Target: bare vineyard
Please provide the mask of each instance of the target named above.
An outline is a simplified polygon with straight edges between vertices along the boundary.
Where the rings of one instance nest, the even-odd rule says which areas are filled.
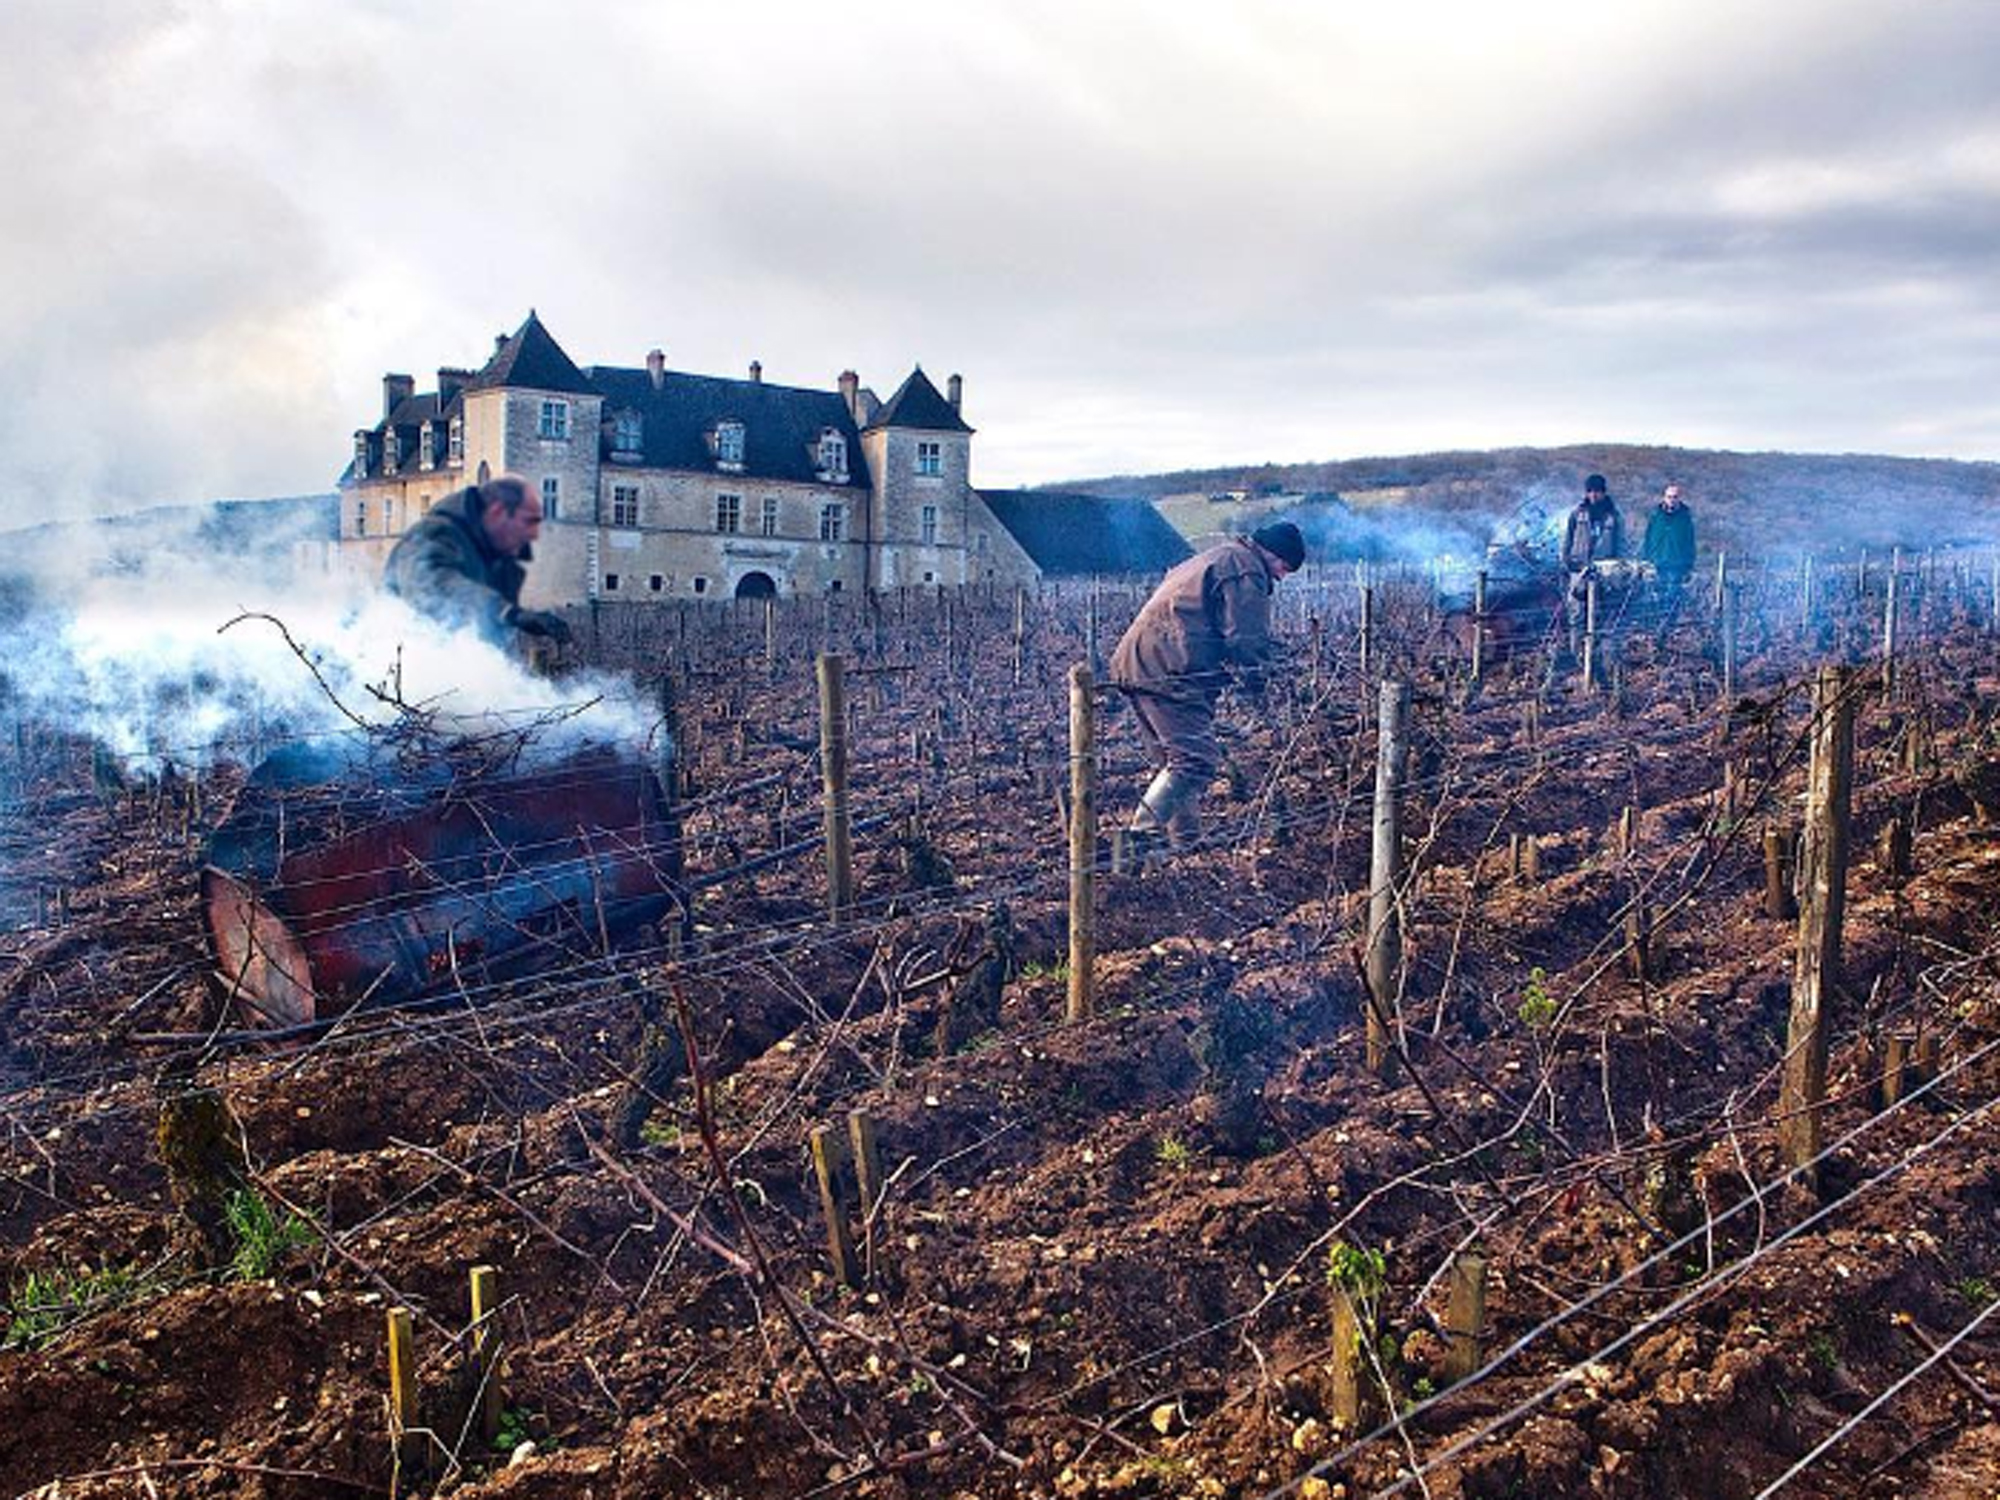
[[[1289,662],[1260,713],[1224,708],[1229,758],[1200,846],[1136,869],[1115,834],[1146,773],[1131,717],[1090,676],[1145,594],[1115,585],[613,611],[578,622],[590,661],[629,673],[671,724],[692,915],[619,943],[582,921],[563,962],[506,982],[483,975],[272,1037],[224,1005],[196,921],[195,871],[246,765],[286,735],[262,724],[191,771],[113,766],[53,725],[19,723],[0,755],[10,933],[0,991],[7,1348],[0,1355],[0,1483],[51,1497],[462,1493],[481,1496],[1991,1495],[2000,1486],[1997,910],[2000,857],[2000,573],[1990,555],[1723,566],[1662,636],[1642,611],[1604,607],[1573,661],[1547,611],[1444,619],[1427,578],[1312,569],[1278,591]]]

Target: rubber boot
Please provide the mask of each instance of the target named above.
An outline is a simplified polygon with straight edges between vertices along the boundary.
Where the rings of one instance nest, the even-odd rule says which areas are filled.
[[[1199,834],[1198,803],[1202,787],[1198,779],[1167,767],[1156,774],[1134,813],[1129,828],[1133,849],[1145,863],[1171,841],[1174,848],[1183,848]]]

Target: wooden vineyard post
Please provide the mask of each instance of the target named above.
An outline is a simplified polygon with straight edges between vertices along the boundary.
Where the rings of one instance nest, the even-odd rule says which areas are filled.
[[[775,676],[776,661],[777,607],[775,598],[767,598],[764,602],[763,616],[764,632],[763,661],[767,678]]]
[[[1393,1027],[1397,1009],[1398,972],[1401,962],[1401,940],[1397,885],[1400,874],[1400,797],[1406,753],[1404,719],[1409,693],[1404,683],[1384,679],[1380,687],[1378,715],[1378,759],[1375,790],[1366,966],[1369,1001],[1366,1023],[1366,1066],[1384,1081],[1393,1077],[1395,1062]]]
[[[1728,582],[1728,555],[1726,550],[1718,551],[1714,596],[1714,606],[1719,615],[1722,608]]]
[[[835,922],[844,920],[853,905],[852,841],[848,791],[847,720],[843,661],[838,655],[823,653],[817,661],[821,716],[821,753],[829,915]]]
[[[1070,751],[1071,775],[1069,861],[1070,865],[1069,960],[1066,1019],[1072,1022],[1087,1020],[1095,1011],[1094,869],[1096,858],[1095,755],[1093,678],[1089,666],[1079,663],[1070,670]]]
[[[1464,1252],[1455,1257],[1449,1275],[1449,1295],[1446,1322],[1449,1345],[1445,1366],[1446,1379],[1455,1382],[1471,1376],[1482,1364],[1482,1342],[1486,1319],[1486,1258],[1477,1252]]]
[[[853,1158],[847,1141],[832,1126],[818,1125],[811,1130],[808,1140],[827,1229],[829,1251],[836,1275],[847,1287],[858,1288],[863,1285],[862,1268],[856,1256],[847,1205],[849,1195],[846,1190],[853,1174]]]
[[[1026,626],[1026,585],[1016,585],[1014,600],[1013,645],[1012,667],[1014,684],[1018,686],[1023,679]]]
[[[1900,548],[1894,550],[1890,569],[1886,581],[1883,632],[1882,637],[1882,692],[1885,700],[1892,700],[1895,694],[1897,678],[1896,665],[1900,560]]]
[[[1586,579],[1586,608],[1582,666],[1583,686],[1586,692],[1594,692],[1596,685],[1596,669],[1599,595],[1597,578],[1593,575]]]
[[[1537,883],[1540,878],[1540,860],[1538,836],[1531,834],[1523,836],[1520,859],[1520,875],[1523,883],[1531,885]]]
[[[1828,1052],[1827,1003],[1834,991],[1840,963],[1849,831],[1848,825],[1853,743],[1853,719],[1845,669],[1826,665],[1817,679],[1804,837],[1800,857],[1801,907],[1778,1126],[1782,1159],[1787,1167],[1803,1168],[1820,1153]],[[1801,1174],[1809,1187],[1816,1185],[1816,1170]]]
[[[1733,708],[1736,696],[1737,641],[1736,591],[1732,588],[1724,591],[1721,603],[1721,686],[1722,732],[1725,738],[1729,735]]]
[[[470,1273],[470,1297],[475,1363],[479,1385],[479,1436],[489,1445],[499,1433],[503,1405],[500,1384],[501,1337],[498,1322],[499,1297],[497,1268],[489,1265],[474,1266]]]
[[[1650,946],[1651,934],[1648,909],[1643,893],[1635,892],[1626,909],[1624,923],[1625,938],[1624,959],[1628,975],[1642,986],[1652,978]]]
[[[1906,816],[1899,813],[1891,815],[1881,828],[1877,848],[1877,864],[1882,874],[1894,883],[1901,883],[1912,874],[1912,841],[1910,824]]]
[[[1331,1320],[1332,1330],[1330,1412],[1336,1423],[1349,1435],[1361,1431],[1365,1414],[1368,1409],[1367,1356],[1362,1347],[1364,1338],[1363,1321],[1351,1295],[1344,1287],[1334,1286],[1331,1290]]]
[[[1487,640],[1487,604],[1488,572],[1482,569],[1477,572],[1475,579],[1472,652],[1470,682],[1471,689],[1475,692],[1483,685]]]
[[[868,1281],[877,1281],[884,1269],[883,1238],[880,1220],[886,1191],[876,1127],[871,1115],[861,1109],[848,1114],[849,1145],[854,1166],[861,1210],[862,1270]]]
[[[1371,673],[1373,654],[1374,608],[1374,588],[1372,584],[1363,583],[1360,587],[1361,610],[1358,660],[1360,676],[1365,684]]]
[[[417,1477],[416,1471],[422,1467],[423,1443],[417,1432],[420,1420],[413,1340],[413,1318],[409,1309],[398,1307],[387,1310],[387,1347],[390,1387],[390,1410],[393,1465],[396,1481],[391,1494],[401,1492],[403,1479]]]
[[[1627,804],[1621,813],[1617,826],[1617,851],[1621,859],[1629,860],[1636,854],[1639,840],[1639,813],[1635,806]]]
[[[1880,1103],[1884,1109],[1898,1102],[1903,1095],[1910,1058],[1911,1037],[1903,1033],[1893,1033],[1884,1038],[1883,1066],[1879,1084]]]
[[[2000,634],[2000,550],[1996,550],[1992,562],[1991,589],[1988,625],[1989,633]]]
[[[1782,920],[1792,920],[1799,913],[1793,893],[1790,849],[1786,831],[1775,825],[1767,825],[1763,831],[1762,840],[1765,875],[1764,911],[1767,916]]]
[[[1093,574],[1087,597],[1087,625],[1086,632],[1087,660],[1093,674],[1101,669],[1102,662],[1099,635],[1099,595],[1097,578]]]

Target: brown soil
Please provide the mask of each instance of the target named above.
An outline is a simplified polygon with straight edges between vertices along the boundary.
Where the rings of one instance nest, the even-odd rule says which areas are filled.
[[[311,1497],[390,1492],[385,1308],[413,1309],[426,1425],[451,1452],[440,1487],[479,1500],[740,1496],[1238,1496],[1373,1493],[1539,1396],[1424,1478],[1433,1496],[1752,1497],[2000,1294],[2000,1158],[1993,1152],[2000,839],[1974,812],[1999,690],[1987,637],[1943,572],[1915,597],[1899,702],[1867,696],[1859,719],[1845,961],[1833,1030],[1827,1160],[1816,1192],[1776,1187],[1775,1072],[1784,1056],[1795,923],[1762,912],[1764,821],[1798,816],[1810,665],[1777,584],[1764,584],[1732,739],[1720,743],[1706,620],[1687,620],[1669,653],[1628,641],[1622,705],[1559,686],[1529,728],[1527,659],[1463,709],[1447,637],[1411,603],[1381,650],[1416,682],[1404,1014],[1415,1071],[1386,1084],[1364,1068],[1359,979],[1375,747],[1358,722],[1350,589],[1289,586],[1286,631],[1321,613],[1328,653],[1273,691],[1267,723],[1226,707],[1235,776],[1210,799],[1212,845],[1150,872],[1101,878],[1097,1016],[1064,1025],[1063,669],[1083,648],[1079,596],[1042,600],[1017,685],[1006,601],[962,603],[947,635],[929,599],[886,608],[879,657],[865,620],[835,621],[852,668],[856,817],[894,815],[857,839],[861,910],[829,928],[814,854],[728,882],[703,896],[701,945],[676,968],[645,948],[501,987],[481,1006],[378,1013],[313,1042],[220,1048],[198,1066],[231,1106],[261,1196],[310,1220],[313,1234],[256,1281],[201,1270],[155,1146],[162,1088],[201,1053],[165,1038],[217,1024],[193,891],[202,833],[226,807],[231,773],[165,786],[92,784],[88,752],[30,734],[1,838],[18,926],[0,963],[0,1274],[15,1320],[0,1362],[0,1492],[65,1496]],[[811,837],[819,819],[809,658],[823,627],[819,606],[786,609],[783,658],[765,674],[760,620],[607,617],[597,654],[612,664],[671,660],[686,704],[694,869],[715,869]],[[2000,1494],[2000,1317],[1791,1481],[1790,1496]],[[1328,1251],[1338,1243],[1384,1255],[1379,1322],[1404,1408],[1443,1385],[1445,1269],[1475,1241],[1488,1260],[1489,1354],[1533,1334],[1518,1355],[1353,1453],[1332,1409]],[[807,1131],[868,1111],[888,1178],[873,1287],[849,1291],[832,1277]],[[621,1152],[606,1131],[649,1029],[671,1036],[678,992],[692,1012],[734,1206],[717,1186],[686,1068],[663,1090],[641,1148]],[[508,1439],[535,1443],[515,1464],[467,1432],[467,1274],[499,1269]],[[1883,1041],[1908,1031],[1936,1039],[1942,1082],[1879,1120]],[[1103,716],[1105,827],[1120,818],[1144,771],[1129,714]],[[107,1267],[137,1282],[32,1325],[28,1278],[63,1271],[102,1291]],[[991,902],[1006,898],[1012,954],[993,1025],[976,983]],[[1621,963],[1624,907],[1643,888],[1654,923],[1646,983]],[[1914,874],[1881,868],[1875,836],[1892,814],[1913,820]],[[1833,637],[1866,642],[1873,600],[1831,599]],[[1508,877],[1511,834],[1539,837],[1540,880]],[[1624,805],[1643,809],[1637,850],[1613,842]],[[1105,590],[1106,644],[1137,596]],[[1735,808],[1719,796],[1728,759],[1740,768]]]

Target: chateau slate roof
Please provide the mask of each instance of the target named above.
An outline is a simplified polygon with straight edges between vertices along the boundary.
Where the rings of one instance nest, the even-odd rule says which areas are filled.
[[[936,431],[971,433],[975,430],[968,425],[918,366],[868,423],[869,428],[900,427]]]
[[[532,309],[520,329],[506,340],[484,367],[468,383],[466,389],[521,388],[581,395],[598,395],[596,389],[552,337]]]
[[[1149,501],[1033,490],[980,490],[979,495],[996,518],[1047,575],[1157,574],[1192,555],[1189,545]]]
[[[817,450],[822,430],[831,428],[846,440],[849,488],[868,489],[869,478],[856,427],[840,394],[746,380],[666,372],[657,390],[646,369],[591,367],[587,375],[603,398],[607,433],[604,450],[609,472],[622,467],[696,470],[730,478],[787,480],[811,484],[824,483],[818,477]],[[611,462],[610,424],[623,410],[637,413],[643,425],[638,460]],[[744,427],[744,457],[741,471],[721,469],[709,442],[718,422],[739,421]]]

